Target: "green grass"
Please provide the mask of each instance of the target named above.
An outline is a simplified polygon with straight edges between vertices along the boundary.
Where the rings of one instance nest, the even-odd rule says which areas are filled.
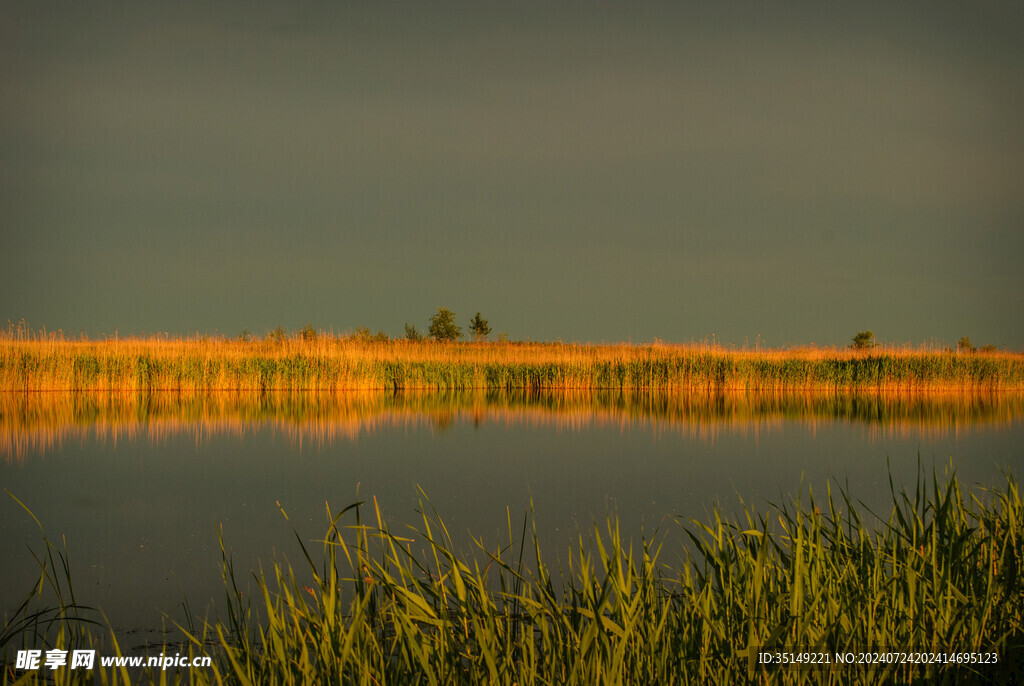
[[[223,569],[228,612],[192,634],[189,653],[214,655],[215,669],[153,675],[205,683],[274,684],[309,683],[405,684],[802,683],[1002,683],[1024,666],[1024,586],[1019,577],[1024,548],[1024,508],[1014,479],[999,488],[966,490],[954,476],[942,481],[933,475],[906,491],[893,489],[892,509],[878,520],[842,491],[781,504],[759,511],[745,506],[734,520],[716,508],[704,522],[684,522],[689,549],[666,551],[658,536],[635,542],[624,541],[614,519],[582,538],[562,568],[552,570],[541,558],[539,537],[527,517],[520,523],[508,519],[508,540],[498,549],[480,541],[475,555],[458,554],[439,516],[429,507],[415,529],[389,530],[377,506],[356,505],[331,513],[324,537],[314,546],[299,540],[307,563],[297,569],[280,563],[253,576],[254,592],[246,592],[226,554]],[[997,652],[1000,664],[765,671],[748,660],[760,651],[787,648],[834,652],[907,649]]]

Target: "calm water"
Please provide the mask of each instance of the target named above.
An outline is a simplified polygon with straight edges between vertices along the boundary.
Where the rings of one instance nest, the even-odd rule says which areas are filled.
[[[1024,398],[1017,396],[700,396],[688,397],[613,393],[476,394],[214,395],[205,396],[9,395],[0,398],[0,483],[33,511],[52,539],[66,538],[78,600],[101,608],[122,633],[160,628],[165,613],[181,621],[183,597],[201,617],[223,597],[219,529],[238,569],[256,569],[276,558],[304,565],[293,531],[313,542],[327,527],[326,502],[335,510],[358,500],[376,500],[396,531],[417,522],[423,491],[467,552],[472,534],[493,550],[507,542],[509,516],[517,533],[531,502],[546,556],[563,559],[570,544],[615,511],[629,537],[660,530],[678,536],[677,519],[701,518],[716,501],[732,510],[741,498],[759,507],[811,488],[821,494],[828,479],[848,485],[854,497],[879,510],[889,503],[889,473],[900,484],[912,484],[920,461],[929,472],[953,466],[966,483],[999,484],[1001,469],[1024,474]],[[25,511],[6,493],[0,503],[0,599],[5,613],[19,603],[39,573],[29,550],[43,551],[40,530]]]

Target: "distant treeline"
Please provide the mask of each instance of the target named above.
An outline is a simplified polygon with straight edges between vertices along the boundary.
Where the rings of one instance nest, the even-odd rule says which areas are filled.
[[[0,339],[0,391],[83,390],[206,390],[495,389],[836,390],[918,391],[923,390],[1024,390],[1024,354],[924,350],[875,346],[869,349],[809,348],[778,350],[733,350],[711,345],[611,345],[365,340],[356,337],[300,336],[254,340],[137,338],[99,341],[41,338],[28,340]]]

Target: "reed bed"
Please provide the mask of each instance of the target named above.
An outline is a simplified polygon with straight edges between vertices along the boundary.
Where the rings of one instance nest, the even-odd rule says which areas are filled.
[[[203,337],[187,339],[139,338],[93,341],[50,336],[25,339],[8,335],[0,338],[0,391],[276,390],[435,389],[566,389],[761,390],[874,390],[894,392],[932,390],[1024,390],[1024,354],[1004,352],[953,352],[924,349],[876,347],[865,351],[834,348],[797,348],[781,350],[735,350],[707,344],[596,345],[569,343],[467,343],[393,340],[379,341],[321,335],[314,338],[272,338],[250,341]]]
[[[329,510],[320,553],[300,540],[306,564],[297,569],[281,563],[253,575],[254,593],[245,592],[227,555],[222,570],[228,605],[226,616],[187,630],[185,653],[214,656],[214,668],[148,676],[195,683],[242,684],[350,683],[503,684],[808,684],[1011,683],[1024,667],[1024,586],[1019,579],[1024,546],[1024,509],[1015,479],[998,488],[968,490],[954,476],[941,480],[933,475],[908,490],[893,490],[893,508],[879,519],[856,504],[850,494],[828,490],[822,499],[810,495],[759,511],[747,506],[735,520],[715,509],[705,521],[684,523],[691,549],[665,552],[658,536],[627,542],[613,520],[582,537],[564,565],[553,570],[541,558],[539,536],[527,516],[520,525],[508,517],[508,540],[495,548],[480,541],[475,555],[458,554],[439,516],[428,506],[416,528],[390,530],[376,503]],[[870,651],[974,654],[996,662],[837,665],[835,655]],[[757,665],[758,653],[795,650],[831,655],[831,665],[814,669]],[[39,682],[49,675],[7,669],[3,678]],[[123,675],[108,671],[102,680],[119,684]],[[56,679],[69,682],[77,675],[65,669]],[[37,625],[28,635],[30,644],[41,636]],[[7,633],[8,648],[20,639]]]

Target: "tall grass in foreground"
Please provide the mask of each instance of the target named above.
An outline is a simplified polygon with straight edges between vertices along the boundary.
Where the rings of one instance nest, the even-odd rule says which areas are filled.
[[[1024,354],[1003,352],[956,352],[903,348],[874,348],[864,351],[830,348],[798,348],[783,350],[733,350],[711,345],[611,345],[379,341],[323,336],[310,339],[269,337],[262,340],[140,338],[94,341],[49,337],[25,340],[0,335],[0,391],[276,390],[439,389],[661,389],[694,391],[753,390],[761,391],[849,389],[903,391],[963,389],[980,390],[1024,389]]]
[[[352,683],[508,684],[683,683],[1007,683],[1024,665],[1024,586],[1019,577],[1024,548],[1024,511],[1016,482],[1009,477],[1004,488],[967,492],[953,476],[944,483],[920,479],[912,491],[893,492],[893,510],[879,523],[843,492],[773,506],[762,514],[748,507],[738,519],[728,519],[716,508],[706,521],[686,524],[693,551],[681,563],[650,539],[634,544],[623,540],[614,520],[581,542],[562,569],[551,569],[541,558],[537,531],[509,520],[507,545],[497,550],[480,541],[476,556],[458,555],[440,517],[428,509],[416,529],[398,533],[385,526],[379,508],[356,505],[332,513],[319,555],[299,541],[308,564],[298,569],[276,563],[268,574],[255,574],[256,594],[244,593],[228,556],[222,568],[229,610],[181,650],[214,656],[215,668],[151,674],[154,678],[233,684]],[[761,651],[790,650],[845,652],[909,650],[998,653],[999,663],[766,669],[749,661]],[[7,669],[3,678],[38,682],[46,675]],[[57,671],[58,682],[84,678],[89,672]],[[99,669],[102,680],[117,683],[128,675]],[[30,634],[20,642],[38,648],[39,636]]]

